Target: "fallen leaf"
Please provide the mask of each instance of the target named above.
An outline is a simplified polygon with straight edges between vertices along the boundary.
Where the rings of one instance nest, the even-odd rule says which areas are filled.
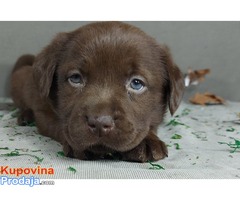
[[[233,128],[229,128],[225,130],[228,132],[234,132],[236,130]]]
[[[196,95],[189,99],[190,102],[194,104],[207,105],[215,105],[224,104],[225,100],[222,98],[213,94],[209,93],[205,93],[203,94],[197,93]]]
[[[65,155],[63,151],[58,151],[57,154],[57,156],[65,157]]]
[[[187,75],[185,77],[185,86],[188,87],[190,85],[196,85],[205,80],[205,75],[209,73],[210,73],[210,69],[206,69],[196,70],[189,69]]]
[[[240,149],[240,140],[238,140],[234,138],[231,137],[231,139],[233,139],[235,143],[228,142],[230,143],[222,142],[217,142],[220,144],[225,144],[229,146],[231,148],[232,148],[234,149],[229,152],[232,153],[237,152],[235,151]]]
[[[149,163],[152,167],[148,168],[150,169],[157,170],[161,170],[161,169],[165,170],[165,168],[158,164],[155,164],[150,161],[148,161]]]
[[[180,145],[178,143],[174,143],[176,151],[177,150],[179,150],[180,149]]]
[[[78,171],[74,168],[70,166],[67,168],[67,169],[72,172],[75,173]]]
[[[178,134],[174,134],[171,138],[172,139],[181,139],[182,137],[182,136]]]

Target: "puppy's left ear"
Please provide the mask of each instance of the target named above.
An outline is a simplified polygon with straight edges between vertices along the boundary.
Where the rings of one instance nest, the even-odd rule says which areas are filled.
[[[168,98],[168,104],[171,115],[173,115],[179,106],[181,102],[183,95],[185,86],[184,83],[184,78],[182,73],[175,63],[173,61],[169,48],[166,46],[162,46],[161,48],[161,52],[162,60],[163,64],[164,64],[168,74],[169,80],[169,88],[168,95],[167,100]]]
[[[56,83],[54,81],[54,75],[57,67],[63,55],[64,51],[64,47],[68,40],[68,36],[67,33],[59,33],[49,45],[42,50],[36,57],[35,61],[33,65],[33,73],[34,79],[37,84],[40,94],[42,98],[49,99],[49,97],[53,96],[56,94],[52,94],[51,90],[55,87],[56,87]]]

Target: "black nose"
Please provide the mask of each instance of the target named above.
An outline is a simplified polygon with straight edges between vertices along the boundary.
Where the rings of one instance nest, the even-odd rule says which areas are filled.
[[[99,116],[95,117],[91,116],[87,116],[89,117],[86,117],[88,126],[91,132],[98,134],[101,136],[105,135],[109,133],[113,130],[115,125],[114,122],[114,121],[111,116]]]

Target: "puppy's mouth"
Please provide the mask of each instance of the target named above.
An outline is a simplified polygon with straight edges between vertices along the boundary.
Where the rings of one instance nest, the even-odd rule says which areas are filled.
[[[127,120],[116,120],[112,124],[108,118],[101,119],[104,123],[99,124],[98,122],[92,122],[90,119],[90,123],[84,123],[87,121],[83,120],[78,124],[75,120],[69,121],[68,126],[67,124],[66,138],[69,144],[73,149],[80,150],[85,150],[94,146],[103,146],[109,148],[113,150],[122,152],[130,150],[138,145],[144,138],[147,134],[148,130],[143,130],[134,128],[134,125]]]

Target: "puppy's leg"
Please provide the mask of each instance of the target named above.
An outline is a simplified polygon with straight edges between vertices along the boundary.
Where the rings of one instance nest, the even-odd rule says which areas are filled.
[[[34,115],[32,110],[30,109],[25,109],[27,110],[20,111],[20,113],[18,117],[18,125],[23,126],[29,125],[29,124],[34,122],[35,121],[34,119]]]
[[[32,66],[34,62],[35,57],[34,55],[26,54],[28,55],[24,55],[20,57],[19,57],[14,66],[12,73],[13,73],[18,70],[26,66]]]
[[[34,116],[33,112],[30,108],[31,103],[29,104],[33,99],[33,95],[32,91],[33,87],[33,82],[31,74],[32,74],[32,65],[34,61],[35,57],[32,55],[22,55],[16,62],[13,69],[11,77],[11,96],[16,106],[20,109],[20,113],[18,117],[18,124],[22,126],[28,125],[30,123],[34,122]]]
[[[63,145],[63,150],[64,154],[66,157],[75,158],[82,160],[89,160],[89,159],[86,155],[84,150],[73,150],[73,148],[66,142],[65,142],[61,145]]]
[[[150,132],[148,135],[138,146],[131,150],[126,152],[122,153],[122,159],[126,161],[144,162],[151,161],[156,161],[168,156],[168,151],[166,146],[164,142],[159,139],[153,132]]]

